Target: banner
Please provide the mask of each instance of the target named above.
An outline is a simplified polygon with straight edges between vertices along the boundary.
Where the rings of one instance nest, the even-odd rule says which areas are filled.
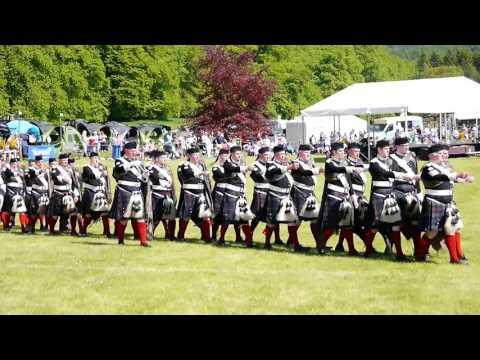
[[[51,158],[55,158],[56,156],[56,150],[54,146],[52,145],[31,145],[29,146],[28,147],[28,160],[34,160],[37,155],[41,155],[43,159],[42,160],[46,162]]]

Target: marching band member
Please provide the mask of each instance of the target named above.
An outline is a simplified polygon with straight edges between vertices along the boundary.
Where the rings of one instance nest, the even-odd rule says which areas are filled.
[[[22,233],[27,233],[28,220],[25,196],[25,181],[23,171],[18,166],[18,160],[13,157],[10,161],[10,168],[6,168],[3,174],[6,185],[6,191],[2,211],[2,218],[4,230],[9,231],[11,228],[10,221],[14,219],[16,213],[18,213],[20,218]]]
[[[138,160],[137,145],[134,141],[125,144],[124,149],[124,156],[116,160],[113,172],[113,176],[117,182],[113,200],[110,211],[109,217],[115,220],[115,233],[118,240],[118,244],[124,245],[124,240],[125,230],[129,219],[130,220],[134,231],[138,237],[141,246],[146,247],[150,247],[147,238],[147,225],[145,221],[145,204],[144,195],[142,189],[142,183],[148,183],[149,173],[140,160]]]
[[[464,172],[455,172],[448,165],[448,145],[437,144],[431,146],[428,151],[430,161],[423,166],[421,173],[421,178],[425,188],[425,196],[422,205],[422,209],[420,227],[425,233],[421,240],[417,260],[422,261],[426,261],[426,257],[430,243],[436,250],[440,249],[439,239],[444,238],[447,247],[450,255],[450,263],[455,264],[466,264],[467,260],[463,253],[461,242],[461,232],[462,224],[461,217],[453,197],[453,191],[454,183],[473,183],[474,177]]]
[[[201,165],[200,150],[197,148],[191,148],[187,150],[187,160],[178,166],[177,173],[181,188],[177,211],[177,217],[179,217],[179,231],[177,237],[177,241],[185,241],[185,232],[190,219],[201,229],[202,239],[208,242],[210,241],[210,223],[209,219],[213,216],[213,206],[209,186],[209,172]]]
[[[99,219],[102,218],[103,230],[103,235],[106,237],[111,237],[108,214],[109,210],[107,198],[107,188],[106,184],[108,175],[105,169],[101,168],[100,165],[98,153],[92,151],[89,156],[89,164],[83,167],[81,176],[82,180],[83,194],[80,209],[82,217],[82,226],[80,230],[81,236],[86,237],[87,235],[87,229],[90,223]]]
[[[28,208],[29,218],[29,230],[31,234],[35,233],[35,229],[36,221],[40,218],[45,218],[50,200],[49,191],[48,170],[44,168],[41,155],[35,156],[35,161],[28,169],[28,176],[31,188],[31,195]]]
[[[318,229],[317,223],[319,211],[319,205],[314,194],[316,182],[315,176],[320,175],[321,169],[315,167],[314,163],[311,159],[311,153],[312,147],[307,144],[299,145],[298,154],[298,159],[293,162],[298,164],[298,168],[291,170],[291,174],[294,181],[290,195],[299,217],[298,221],[288,225],[289,239],[294,245],[294,251],[302,251],[307,250],[299,244],[297,231],[301,224],[302,220],[309,221],[312,234],[317,239]]]
[[[172,172],[167,164],[167,155],[165,152],[156,150],[149,153],[153,160],[153,163],[147,167],[152,185],[152,207],[154,226],[154,232],[161,220],[164,227],[165,233],[165,238],[169,240],[175,240],[175,235],[176,199]]]

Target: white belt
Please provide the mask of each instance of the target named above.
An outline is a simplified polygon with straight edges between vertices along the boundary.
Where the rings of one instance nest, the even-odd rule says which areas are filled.
[[[348,190],[343,187],[334,185],[335,184],[328,183],[327,188],[328,189],[341,193],[348,193]]]
[[[269,184],[267,183],[255,183],[255,184],[254,188],[257,189],[267,189],[269,188]]]
[[[0,187],[1,190],[6,191],[6,185],[5,184],[1,184]]]
[[[94,186],[90,184],[86,183],[84,183],[83,186],[84,189],[88,189],[93,191],[95,192],[104,190],[102,186]]]
[[[366,187],[362,185],[352,184],[352,186],[353,190],[358,191],[364,192],[365,188]]]
[[[152,190],[170,191],[171,189],[164,187],[160,185],[152,185]]]
[[[225,184],[225,189],[227,189],[238,192],[244,192],[244,188],[242,187],[229,184]]]
[[[295,181],[294,182],[294,186],[298,187],[298,188],[307,190],[312,191],[314,190],[315,186],[309,186],[299,182]]]
[[[185,184],[181,186],[183,187],[181,188],[186,189],[203,190],[205,185],[201,184]]]
[[[451,190],[439,190],[425,189],[425,193],[426,195],[439,196],[451,196],[453,195],[453,191]]]
[[[216,188],[222,189],[226,187],[227,184],[225,183],[218,183],[214,186],[216,186]]]
[[[271,186],[270,184],[269,189],[280,193],[287,194],[291,191],[290,190],[289,188],[283,188],[272,185]]]
[[[7,187],[23,188],[23,185],[21,185],[17,183],[8,183],[7,184],[6,183]]]
[[[66,191],[71,190],[70,187],[70,185],[54,185],[54,190]]]
[[[40,185],[32,184],[32,189],[40,191],[48,191],[48,188],[45,187]]]
[[[140,182],[136,182],[121,180],[119,180],[118,183],[119,185],[123,185],[133,187],[140,187]]]
[[[391,186],[391,185],[390,181],[373,181],[372,184],[375,187],[379,187],[390,188]]]

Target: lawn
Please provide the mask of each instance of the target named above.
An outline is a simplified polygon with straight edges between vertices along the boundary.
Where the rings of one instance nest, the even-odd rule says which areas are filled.
[[[465,222],[463,241],[464,251],[471,261],[469,266],[449,265],[447,251],[433,252],[431,263],[399,263],[384,255],[368,259],[333,253],[326,256],[317,255],[312,248],[308,254],[296,254],[284,247],[276,246],[270,251],[263,250],[262,225],[257,228],[254,239],[259,249],[246,249],[233,243],[234,235],[232,228],[227,233],[228,246],[221,248],[198,241],[199,229],[190,224],[187,233],[187,243],[163,241],[163,230],[160,225],[152,248],[143,248],[131,239],[131,227],[127,229],[126,246],[117,246],[115,240],[101,237],[101,224],[91,225],[89,238],[41,235],[29,236],[21,235],[18,230],[0,235],[0,313],[5,314],[356,314],[471,314],[480,312],[480,245],[477,239],[480,227],[477,219],[480,213],[479,197],[480,163],[478,159],[452,159],[453,167],[475,174],[479,181],[470,185],[458,184],[455,195]],[[300,240],[303,245],[315,246],[307,223],[300,227]],[[373,245],[380,251],[384,248],[383,240],[377,236]],[[412,244],[402,239],[407,255],[412,255]],[[316,192],[321,193],[324,177],[320,177]],[[363,252],[362,241],[355,239],[356,248]],[[286,228],[282,226],[282,240],[287,238]],[[335,245],[336,237],[329,240],[329,245]],[[253,182],[249,182],[249,201]]]

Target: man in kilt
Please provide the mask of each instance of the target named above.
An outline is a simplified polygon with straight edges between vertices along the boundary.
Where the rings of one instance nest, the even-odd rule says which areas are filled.
[[[176,214],[176,198],[173,180],[173,175],[171,170],[167,164],[168,158],[166,152],[154,150],[150,153],[153,163],[147,167],[150,174],[150,179],[152,186],[152,207],[154,232],[161,220],[165,233],[165,238],[172,241],[175,240]]]
[[[430,243],[437,251],[441,247],[440,242],[443,237],[450,255],[450,263],[455,264],[467,264],[467,260],[463,253],[461,242],[461,233],[462,223],[459,212],[453,198],[453,191],[454,183],[473,183],[474,177],[464,172],[456,172],[448,165],[448,145],[437,144],[431,146],[428,151],[430,161],[423,166],[421,173],[421,178],[425,188],[425,196],[422,205],[422,209],[420,227],[425,233],[421,240],[417,260],[422,261],[426,261],[426,257]]]
[[[2,210],[5,197],[6,193],[6,184],[4,178],[4,172],[6,168],[5,163],[3,159],[0,159],[0,208],[0,218],[3,223],[3,215],[4,217]],[[6,228],[4,224],[4,231],[5,229]]]
[[[221,148],[219,152],[216,163],[212,168],[212,173],[215,184],[212,192],[212,196],[214,212],[214,216],[212,228],[212,240],[215,241],[220,245],[224,244],[224,237],[229,224],[224,224],[223,203],[224,193],[227,182],[225,173],[224,164],[228,158],[230,153],[228,149]],[[238,224],[234,224],[235,234],[236,232],[236,238],[235,242],[239,243],[243,241],[240,234],[240,228]],[[217,242],[217,233],[219,228],[221,229],[220,237]]]
[[[107,188],[106,184],[108,175],[105,169],[101,168],[98,153],[92,151],[89,156],[89,164],[83,167],[82,172],[82,180],[83,194],[80,209],[82,217],[82,226],[80,230],[81,236],[86,237],[87,235],[87,229],[92,221],[96,221],[100,218],[102,219],[103,229],[103,235],[106,237],[111,237],[109,220],[108,216],[109,210],[107,198]]]
[[[353,239],[354,211],[354,205],[352,199],[352,186],[347,177],[351,173],[361,173],[365,171],[364,168],[349,166],[345,160],[345,152],[343,143],[331,143],[331,156],[325,161],[325,181],[319,217],[320,239],[317,243],[317,249],[321,255],[326,253],[326,243],[331,236],[337,229],[341,229],[341,235],[347,240],[348,250],[348,255],[353,256],[358,254],[354,246]]]
[[[310,228],[313,236],[317,239],[318,231],[317,225],[319,206],[314,194],[316,182],[315,176],[320,175],[321,168],[316,168],[311,158],[312,147],[308,144],[299,145],[298,154],[298,159],[293,162],[298,164],[298,168],[290,170],[293,180],[293,184],[290,195],[298,215],[298,221],[288,225],[289,241],[294,245],[294,251],[304,251],[307,249],[299,244],[298,235],[297,233],[302,221],[310,221]]]
[[[396,253],[396,259],[400,261],[406,261],[407,259],[402,251],[400,234],[396,227],[392,228],[394,226],[398,226],[401,222],[401,212],[394,193],[393,192],[393,181],[398,179],[408,181],[419,179],[418,175],[392,171],[393,161],[390,156],[390,143],[386,140],[381,140],[376,143],[377,156],[371,160],[369,169],[371,174],[372,180],[371,194],[369,206],[367,213],[367,221],[368,227],[364,239],[366,247],[365,253],[365,257],[369,257],[374,251],[373,246],[373,241],[375,234],[379,231],[384,235],[385,239],[389,239],[395,245]]]
[[[359,236],[363,240],[365,235],[366,227],[366,215],[368,207],[368,201],[365,197],[366,184],[367,182],[366,170],[368,170],[368,164],[364,164],[360,157],[361,144],[353,142],[348,144],[347,149],[347,155],[346,162],[347,168],[356,168],[363,169],[363,172],[354,171],[348,172],[347,170],[346,177],[350,186],[350,193],[353,205],[354,205],[354,216],[353,233]],[[335,248],[335,252],[344,252],[343,242],[346,238],[349,232],[347,228],[342,228],[339,237],[339,241]]]
[[[59,162],[57,166],[51,166],[50,175],[51,181],[53,184],[53,191],[50,200],[48,210],[48,219],[50,234],[56,234],[54,229],[58,218],[62,216],[70,219],[71,229],[70,235],[75,236],[79,234],[76,232],[77,214],[77,204],[80,200],[80,190],[78,187],[78,182],[74,179],[74,175],[68,163],[68,154],[61,154],[59,157]]]
[[[408,240],[413,237],[414,249],[414,255],[418,260],[420,253],[421,231],[419,229],[419,224],[422,198],[419,180],[417,162],[415,153],[409,151],[409,140],[405,137],[397,137],[394,141],[395,149],[395,153],[390,155],[392,162],[392,171],[395,173],[403,173],[408,174],[415,178],[411,180],[405,180],[397,178],[393,181],[393,191],[401,211],[401,223],[393,226],[391,235],[395,240],[400,238],[400,230]]]
[[[2,218],[4,229],[8,231],[11,229],[10,222],[15,219],[15,214],[19,214],[22,232],[23,233],[27,233],[28,220],[25,196],[25,180],[23,171],[19,167],[18,159],[12,158],[10,161],[10,167],[5,169],[3,173],[4,181],[6,184],[6,191],[2,209]]]
[[[273,161],[267,163],[267,167],[265,177],[269,183],[266,201],[266,220],[267,226],[264,231],[265,237],[265,248],[270,249],[271,247],[270,239],[275,227],[282,223],[288,224],[297,221],[298,218],[292,201],[290,197],[290,192],[293,181],[288,170],[298,169],[299,165],[298,163],[289,164],[286,157],[285,149],[283,145],[278,145],[273,148],[274,156]],[[294,244],[294,247],[298,246],[298,244]]]
[[[245,235],[245,245],[249,248],[253,247],[252,230],[248,222],[255,217],[248,206],[246,198],[246,180],[245,173],[253,168],[246,165],[241,160],[242,154],[242,150],[240,146],[234,146],[230,148],[230,157],[225,161],[223,165],[225,173],[225,184],[222,206],[223,221],[220,233],[224,234],[230,223],[241,227]]]
[[[191,148],[187,150],[187,160],[178,166],[177,173],[181,188],[177,211],[177,216],[179,219],[179,231],[177,237],[177,241],[185,241],[185,234],[190,218],[201,230],[201,239],[207,242],[211,242],[210,233],[210,218],[213,217],[213,206],[209,186],[209,172],[201,165],[200,150],[197,148]]]
[[[142,183],[148,183],[149,173],[140,160],[137,160],[138,156],[137,144],[134,142],[125,143],[124,150],[124,156],[116,160],[113,170],[113,176],[117,182],[113,200],[109,215],[115,222],[115,233],[118,240],[118,244],[123,245],[124,241],[125,230],[130,219],[134,231],[143,247],[150,247],[147,238],[147,226],[145,221],[146,213]]]
[[[44,168],[41,155],[37,155],[35,158],[35,162],[28,168],[28,176],[31,189],[31,194],[28,208],[29,220],[29,230],[31,234],[35,233],[35,226],[38,219],[43,217],[44,219],[48,209],[49,201],[50,203],[49,191],[48,170]],[[40,231],[44,230],[41,226]]]

